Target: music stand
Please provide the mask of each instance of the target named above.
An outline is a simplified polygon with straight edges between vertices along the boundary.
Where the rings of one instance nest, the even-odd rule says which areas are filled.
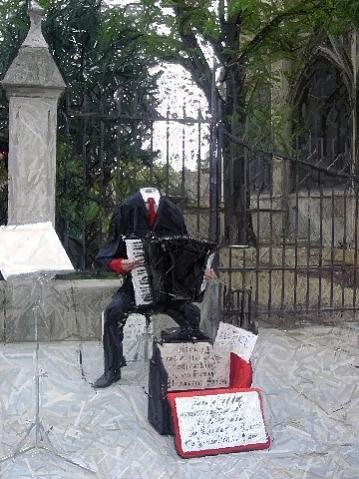
[[[44,285],[52,279],[57,273],[73,271],[74,269],[51,223],[42,223],[14,226],[6,226],[0,227],[0,270],[5,280],[18,277],[24,277],[32,281],[34,286],[32,297],[35,292],[35,302],[33,308],[36,347],[35,358],[35,416],[22,438],[11,453],[4,457],[0,458],[0,464],[34,450],[43,450],[73,466],[95,475],[96,472],[68,458],[55,449],[43,424],[40,415],[40,378],[41,374],[39,370],[39,315],[43,313],[42,305],[44,296]],[[34,437],[34,445],[24,447],[27,440],[33,433]]]

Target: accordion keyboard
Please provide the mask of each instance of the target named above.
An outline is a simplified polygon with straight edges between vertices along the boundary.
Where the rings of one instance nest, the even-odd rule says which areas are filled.
[[[136,306],[146,306],[152,304],[153,300],[150,284],[148,273],[145,264],[145,260],[143,244],[141,239],[125,239],[128,259],[139,260],[139,265],[131,271],[133,285],[135,296],[135,300]]]

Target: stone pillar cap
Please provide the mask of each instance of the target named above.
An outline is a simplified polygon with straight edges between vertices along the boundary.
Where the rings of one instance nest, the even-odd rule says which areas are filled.
[[[16,58],[14,60],[1,83],[6,90],[10,91],[14,91],[17,87],[29,89],[32,87],[39,88],[63,90],[66,86],[62,77],[48,49],[48,46],[43,36],[41,28],[41,24],[44,13],[44,9],[38,5],[35,1],[32,1],[28,9],[28,13],[30,20],[30,28],[26,38],[21,47]]]
[[[28,15],[30,19],[30,28],[26,38],[21,47],[37,47],[41,48],[42,47],[47,48],[48,46],[44,38],[42,33],[41,26],[42,19],[44,15],[44,9],[35,2],[36,1],[31,1],[28,10]]]

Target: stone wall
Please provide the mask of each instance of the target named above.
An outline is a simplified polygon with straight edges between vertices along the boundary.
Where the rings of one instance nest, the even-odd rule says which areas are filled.
[[[347,193],[345,198],[343,192],[337,189],[332,196],[332,189],[320,192],[315,190],[308,193],[307,191],[298,192],[298,199],[296,193],[291,193],[287,199],[280,195],[274,195],[262,194],[258,197],[251,195],[251,208],[254,231],[260,244],[273,243],[277,245],[281,243],[284,234],[288,243],[309,241],[315,245],[322,241],[323,246],[329,246],[340,247],[344,244],[344,233],[346,237],[346,245],[354,246],[355,216],[355,199]],[[296,212],[298,206],[298,217]]]
[[[38,314],[38,336],[40,341],[65,340],[88,340],[101,338],[101,313],[120,284],[120,280],[54,280],[41,285],[23,279],[7,281],[0,281],[0,337],[3,342],[35,341],[35,315]]]
[[[35,283],[23,278],[9,281],[0,281],[0,340],[5,343],[10,343],[36,340],[35,315],[38,319],[38,339],[42,342],[66,340],[86,341],[91,340],[102,340],[102,313],[114,293],[121,286],[121,280],[114,277],[114,279],[102,280],[93,279],[85,280],[50,280],[44,283]],[[209,336],[214,336],[214,325],[219,319],[219,286],[217,282],[213,282],[208,287],[203,302],[197,305],[201,308],[201,327]],[[176,326],[173,320],[165,314],[155,314],[152,319],[152,330],[155,335],[159,336],[162,329]],[[138,321],[132,317],[127,326],[126,335],[131,337],[138,334],[136,323],[140,323],[144,329],[144,321]],[[132,327],[137,330],[129,331]]]
[[[251,289],[253,302],[257,301],[258,309],[264,312],[269,310],[276,311],[305,311],[307,308],[311,310],[333,310],[350,309],[354,307],[359,308],[359,296],[353,288],[353,271],[348,269],[347,265],[353,265],[355,261],[355,253],[353,249],[349,250],[313,247],[309,249],[300,243],[296,246],[287,246],[284,251],[283,247],[235,248],[222,248],[220,256],[221,282],[226,284],[233,289],[242,288]],[[230,267],[234,269],[231,273],[227,272]]]

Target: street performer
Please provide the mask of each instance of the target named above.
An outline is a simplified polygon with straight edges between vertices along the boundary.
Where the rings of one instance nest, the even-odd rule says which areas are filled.
[[[104,373],[94,384],[94,388],[106,388],[121,378],[121,369],[126,363],[123,354],[123,329],[130,312],[137,311],[135,303],[134,290],[130,272],[138,266],[138,261],[127,258],[125,238],[135,237],[143,240],[150,232],[158,237],[179,236],[184,236],[188,235],[182,212],[167,197],[161,196],[157,188],[149,187],[140,190],[117,207],[111,221],[108,241],[100,250],[96,258],[99,264],[116,273],[125,277],[122,287],[116,292],[104,313],[104,333],[103,337],[104,359]],[[155,311],[165,313],[172,317],[180,327],[192,329],[194,337],[202,336],[199,329],[200,313],[198,306],[188,303],[158,306]],[[207,280],[215,278],[215,272],[211,269],[207,269],[204,275]]]

